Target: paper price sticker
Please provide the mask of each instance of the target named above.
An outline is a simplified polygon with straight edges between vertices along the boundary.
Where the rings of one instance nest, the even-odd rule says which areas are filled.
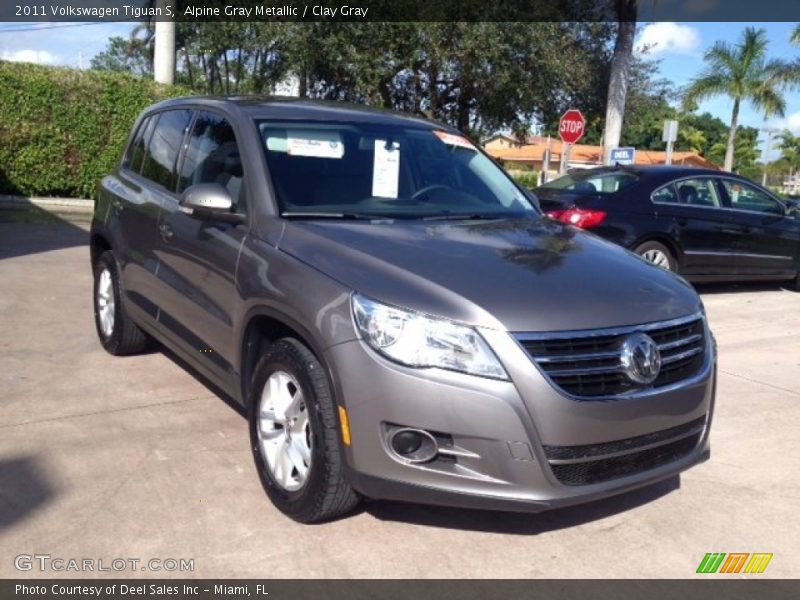
[[[338,134],[334,132],[314,131],[305,131],[290,135],[287,139],[287,146],[288,154],[294,156],[299,156],[340,159],[344,154],[344,146]]]
[[[400,154],[400,145],[396,142],[389,144],[386,140],[376,139],[374,145],[374,157],[372,191],[372,196],[397,199],[398,195]]]

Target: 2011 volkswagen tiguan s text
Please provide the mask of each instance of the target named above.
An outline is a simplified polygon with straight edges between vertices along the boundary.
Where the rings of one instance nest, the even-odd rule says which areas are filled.
[[[118,167],[99,186],[91,232],[96,327],[102,346],[112,354],[135,353],[152,337],[173,350],[198,373],[247,408],[255,466],[268,496],[279,509],[298,521],[313,522],[345,514],[363,497],[535,512],[612,495],[670,477],[706,459],[715,388],[715,349],[700,299],[684,280],[596,237],[541,215],[534,200],[457,130],[396,113],[290,99],[184,98],[157,104],[140,115]]]

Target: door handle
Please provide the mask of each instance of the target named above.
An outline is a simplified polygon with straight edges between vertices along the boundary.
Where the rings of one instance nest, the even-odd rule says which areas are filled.
[[[164,241],[168,241],[173,237],[174,233],[171,227],[167,223],[163,223],[159,225],[159,231],[161,236]]]

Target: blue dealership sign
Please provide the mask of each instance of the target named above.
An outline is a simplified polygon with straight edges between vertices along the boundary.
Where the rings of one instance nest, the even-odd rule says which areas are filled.
[[[635,148],[629,147],[624,147],[620,148],[615,148],[611,150],[610,157],[610,162],[613,166],[615,164],[624,165],[632,165],[635,161]]]

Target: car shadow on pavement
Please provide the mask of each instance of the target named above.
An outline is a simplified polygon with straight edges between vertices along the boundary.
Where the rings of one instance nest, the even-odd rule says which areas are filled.
[[[79,246],[87,246],[89,242],[89,234],[87,229],[54,213],[38,207],[30,203],[24,203],[11,207],[6,206],[0,207],[0,260]],[[89,260],[87,251],[87,265]]]
[[[525,535],[536,535],[598,521],[652,502],[680,488],[680,475],[675,476],[636,490],[589,503],[538,513],[519,513],[462,509],[382,501],[368,502],[363,510],[381,521],[393,521],[438,528],[457,529],[494,533]]]
[[[790,291],[788,287],[790,282],[745,282],[743,283],[701,283],[694,284],[694,288],[701,296],[706,295],[751,292],[749,293],[764,292],[773,292]]]
[[[230,408],[245,419],[247,418],[247,413],[245,408],[229,395],[207,378],[190,364],[170,349],[160,343],[155,341],[151,341],[147,352],[159,352],[169,359],[179,367],[187,372],[196,380],[204,386],[208,391],[216,396]]]
[[[0,531],[3,531],[23,520],[52,500],[55,495],[55,490],[33,457],[16,457],[14,458],[0,458]]]

